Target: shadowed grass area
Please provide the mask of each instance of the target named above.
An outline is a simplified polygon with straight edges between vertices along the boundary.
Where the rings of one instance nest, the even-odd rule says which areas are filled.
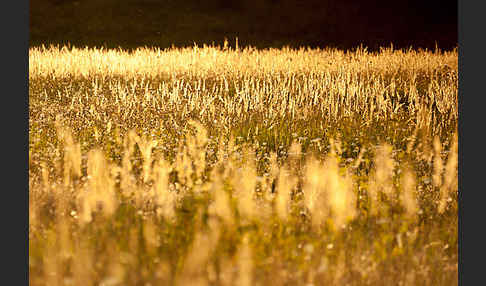
[[[410,3],[392,4],[379,0],[365,4],[354,1],[328,1],[254,0],[228,1],[212,0],[208,1],[138,0],[119,1],[113,0],[32,0],[30,4],[30,46],[70,43],[78,47],[82,46],[130,49],[143,46],[166,48],[173,46],[183,47],[206,44],[222,45],[226,37],[234,48],[236,37],[241,47],[250,46],[261,48],[290,46],[295,48],[302,47],[328,47],[351,48],[363,45],[375,50],[393,43],[395,47],[435,48],[436,42],[442,49],[452,49],[457,46],[457,21],[442,24],[439,20],[443,17],[438,9],[433,13],[428,13],[424,4]]]

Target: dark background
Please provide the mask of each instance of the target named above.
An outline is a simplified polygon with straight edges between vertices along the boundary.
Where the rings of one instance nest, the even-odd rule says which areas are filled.
[[[140,46],[155,46],[163,48],[174,46],[187,46],[209,44],[221,45],[226,37],[230,45],[234,47],[236,36],[240,46],[252,45],[259,48],[288,46],[293,47],[334,47],[346,49],[362,45],[372,49],[392,44],[398,48],[426,48],[433,49],[437,46],[442,49],[451,49],[457,46],[457,1],[419,0],[404,1],[362,0],[184,0],[30,0],[30,46],[37,46],[43,44],[63,44],[70,43],[76,46],[102,46],[110,48],[132,48]]]

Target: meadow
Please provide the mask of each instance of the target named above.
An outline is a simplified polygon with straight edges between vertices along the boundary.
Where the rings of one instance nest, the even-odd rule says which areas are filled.
[[[222,46],[198,46],[166,49],[140,48],[132,50],[51,46],[29,48],[29,281],[33,285],[457,285],[458,267],[458,152],[458,66],[457,49],[450,51],[383,48],[373,53],[362,47],[352,50],[299,48],[264,49],[231,47],[226,43]]]

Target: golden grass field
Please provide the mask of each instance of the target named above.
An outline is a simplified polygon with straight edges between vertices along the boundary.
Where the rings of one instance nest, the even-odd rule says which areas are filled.
[[[457,285],[458,267],[457,185],[458,51],[396,50],[387,47],[372,53],[363,48],[350,51],[331,49],[277,49],[229,48],[225,46],[160,49],[139,48],[133,51],[56,47],[30,48],[29,54],[29,285],[388,285]]]

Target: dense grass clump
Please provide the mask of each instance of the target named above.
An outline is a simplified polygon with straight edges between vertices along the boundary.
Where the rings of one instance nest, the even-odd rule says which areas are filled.
[[[457,50],[450,52],[383,49],[379,52],[308,49],[266,49],[195,46],[181,49],[139,49],[132,51],[54,47],[29,49],[29,271],[32,285],[457,285],[457,119]]]

